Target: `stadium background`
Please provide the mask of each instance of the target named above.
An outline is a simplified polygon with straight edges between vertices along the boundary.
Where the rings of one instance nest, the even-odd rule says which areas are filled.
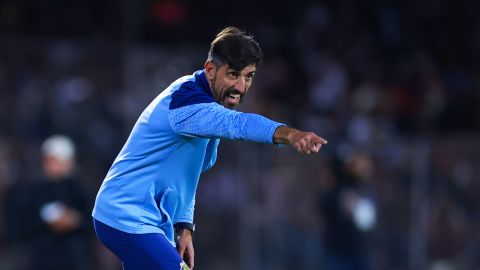
[[[366,243],[373,269],[480,269],[480,225],[480,143],[478,139],[480,124],[480,2],[467,0],[375,1],[338,0],[334,1],[193,1],[157,0],[139,1],[3,0],[0,4],[0,210],[0,269],[22,269],[27,258],[21,244],[10,241],[5,230],[5,201],[17,185],[28,182],[39,168],[39,146],[46,137],[55,133],[63,133],[73,138],[78,148],[78,171],[93,198],[109,166],[125,140],[136,118],[150,100],[174,79],[202,68],[210,41],[218,30],[227,25],[235,25],[253,34],[263,47],[266,58],[255,79],[254,86],[241,110],[259,113],[297,127],[314,131],[330,141],[320,154],[306,157],[298,156],[291,149],[237,142],[222,142],[217,166],[202,178],[197,196],[196,269],[322,269],[328,259],[322,235],[326,222],[317,204],[329,183],[337,181],[336,162],[345,162],[358,152],[364,154],[369,165],[360,189],[376,206],[376,221]],[[116,262],[92,240],[92,246],[96,251],[98,269],[118,269]]]

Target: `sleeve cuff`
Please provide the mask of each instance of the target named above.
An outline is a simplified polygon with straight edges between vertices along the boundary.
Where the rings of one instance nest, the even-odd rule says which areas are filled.
[[[286,126],[286,125],[281,123],[277,123],[277,124],[272,126],[271,135],[271,143],[276,146],[281,147],[285,144],[275,143],[274,136],[277,129],[282,126]]]

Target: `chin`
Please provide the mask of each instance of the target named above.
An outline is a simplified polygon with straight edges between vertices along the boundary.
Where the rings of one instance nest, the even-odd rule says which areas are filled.
[[[236,110],[239,106],[239,104],[234,105],[226,104],[221,104],[226,108],[232,110]]]

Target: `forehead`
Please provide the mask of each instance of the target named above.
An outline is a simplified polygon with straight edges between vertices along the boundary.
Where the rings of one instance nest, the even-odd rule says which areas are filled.
[[[257,71],[256,70],[256,65],[254,64],[247,65],[246,67],[241,70],[238,70],[231,68],[230,67],[227,63],[220,68],[227,72],[233,71],[238,72],[242,74],[246,74]]]

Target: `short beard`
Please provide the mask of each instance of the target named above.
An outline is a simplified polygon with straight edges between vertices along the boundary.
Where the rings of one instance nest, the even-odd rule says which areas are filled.
[[[245,95],[246,90],[243,95],[241,92],[234,88],[230,88],[226,89],[223,93],[218,93],[214,87],[215,87],[216,79],[216,74],[215,74],[211,82],[212,89],[211,90],[213,96],[216,101],[223,106],[225,106],[224,101],[228,94],[238,94],[240,95],[240,99],[239,103],[234,109],[238,108],[242,104],[244,95]]]

